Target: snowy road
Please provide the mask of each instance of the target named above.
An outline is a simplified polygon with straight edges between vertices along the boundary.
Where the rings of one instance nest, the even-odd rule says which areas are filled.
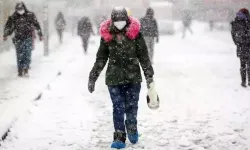
[[[138,150],[140,149],[151,150],[243,150],[250,149],[250,90],[240,88],[239,67],[239,62],[235,55],[235,48],[230,40],[230,35],[226,33],[207,33],[206,35],[198,34],[185,40],[180,39],[180,35],[172,37],[161,37],[161,42],[156,47],[155,63],[154,64],[156,74],[155,79],[157,85],[157,89],[161,100],[161,108],[156,111],[152,111],[147,108],[145,95],[146,91],[145,82],[142,88],[139,111],[139,131],[141,135],[139,143],[135,146],[128,143],[127,150]],[[9,135],[5,141],[1,143],[0,150],[104,150],[109,149],[113,134],[112,113],[112,108],[111,103],[107,89],[104,83],[104,70],[96,85],[96,90],[94,94],[89,94],[87,90],[88,75],[95,58],[95,53],[99,44],[97,40],[95,44],[91,44],[90,54],[86,56],[82,55],[81,45],[79,41],[70,41],[70,50],[75,58],[67,64],[63,70],[62,75],[52,82],[49,87],[43,91],[43,96],[41,100],[34,102],[33,106],[21,117],[17,121],[11,129]]]

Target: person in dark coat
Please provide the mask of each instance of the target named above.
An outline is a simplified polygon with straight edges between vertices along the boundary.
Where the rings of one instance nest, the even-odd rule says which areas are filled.
[[[79,36],[81,37],[83,44],[83,48],[85,53],[87,53],[89,40],[91,34],[93,34],[94,36],[94,34],[91,22],[89,18],[87,17],[83,17],[78,23],[78,31],[77,31]]]
[[[58,35],[60,43],[62,43],[63,39],[63,31],[64,31],[66,26],[66,22],[64,16],[62,12],[59,12],[56,18],[55,23],[56,28]]]
[[[17,62],[18,72],[18,76],[28,75],[29,70],[31,61],[31,53],[33,45],[33,38],[34,28],[36,29],[38,34],[40,38],[41,41],[43,36],[42,33],[41,28],[34,13],[27,10],[26,6],[23,2],[19,2],[16,6],[15,11],[8,19],[5,25],[4,31],[4,35],[3,37],[6,42],[8,36],[10,36],[13,32],[15,33],[15,37],[13,38],[13,42],[16,48]]]
[[[211,33],[214,29],[215,21],[213,20],[209,20],[209,26]]]
[[[153,62],[154,48],[155,38],[157,43],[159,42],[159,35],[157,22],[155,18],[154,17],[154,10],[152,8],[148,8],[146,12],[146,16],[140,19],[141,25],[141,31],[143,35],[147,45],[149,53],[149,55],[151,62]]]
[[[126,139],[126,130],[130,142],[134,144],[138,142],[137,118],[138,104],[141,87],[142,78],[140,68],[142,68],[148,85],[153,82],[154,71],[150,61],[146,44],[140,30],[140,24],[138,20],[132,17],[128,17],[126,9],[122,7],[114,8],[111,15],[111,19],[106,21],[101,24],[100,31],[101,37],[100,46],[96,56],[96,61],[90,73],[89,78],[88,88],[91,94],[95,88],[95,83],[108,60],[109,60],[106,74],[106,81],[113,105],[113,119],[115,132],[114,133],[114,140],[111,146],[113,148],[124,148]],[[126,122],[124,116],[124,115],[126,115]]]
[[[185,38],[187,30],[192,34],[193,34],[193,32],[191,28],[192,20],[192,14],[189,10],[185,10],[187,11],[184,11],[183,22],[183,38]]]
[[[246,87],[246,83],[247,73],[248,75],[248,84],[250,87],[250,18],[249,11],[245,8],[244,8],[237,12],[235,20],[231,23],[232,25],[232,32],[231,30],[232,37],[234,42],[237,47],[237,57],[239,57],[241,66],[240,71],[242,83],[240,84],[244,87]]]

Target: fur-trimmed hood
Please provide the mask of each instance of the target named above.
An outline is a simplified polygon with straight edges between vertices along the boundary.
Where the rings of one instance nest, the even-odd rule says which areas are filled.
[[[127,26],[126,35],[129,39],[134,40],[136,38],[140,31],[141,26],[139,20],[135,19],[137,18],[129,17],[129,23],[130,23],[128,27]],[[106,42],[110,42],[113,38],[111,31],[110,33],[110,28],[112,24],[112,20],[110,19],[105,21],[101,24],[100,28],[100,32],[101,36]]]
[[[25,2],[20,1],[22,2],[18,2],[15,7],[15,11],[17,11],[19,6],[21,5],[24,9],[26,13],[27,11],[28,13],[28,10],[25,4],[23,3]]]

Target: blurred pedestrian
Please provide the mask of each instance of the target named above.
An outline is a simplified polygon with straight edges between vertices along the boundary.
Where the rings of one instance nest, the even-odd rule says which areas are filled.
[[[77,31],[79,36],[81,37],[83,45],[84,52],[87,53],[88,49],[89,40],[92,33],[94,36],[94,33],[91,21],[90,20],[88,17],[82,17],[80,21],[78,23],[78,31]]]
[[[182,21],[183,19],[183,34],[182,38],[185,38],[186,36],[186,32],[189,31],[192,35],[193,33],[193,32],[191,28],[192,20],[192,13],[188,10],[186,10],[183,12],[184,14]]]
[[[148,8],[146,12],[146,16],[140,19],[141,25],[141,31],[143,35],[146,42],[150,59],[153,64],[154,49],[155,39],[158,44],[159,40],[159,35],[157,22],[155,18],[154,17],[154,10],[152,8]]]
[[[34,13],[28,10],[23,2],[20,2],[16,4],[15,11],[8,19],[5,25],[4,31],[4,35],[3,37],[6,42],[8,36],[10,36],[13,32],[15,33],[15,37],[13,38],[13,42],[15,46],[16,50],[17,60],[18,76],[28,75],[30,67],[31,59],[31,53],[33,46],[34,27],[38,32],[38,34],[41,41],[43,36],[40,25]]]
[[[58,35],[60,43],[64,42],[63,41],[63,33],[65,29],[66,25],[66,22],[64,16],[62,12],[59,12],[56,18],[55,23],[56,28]]]
[[[213,31],[214,27],[214,20],[209,20],[209,26],[211,33]]]
[[[250,19],[249,10],[245,8],[242,8],[237,12],[235,20],[231,23],[232,25],[232,32],[231,30],[233,40],[235,44],[237,47],[237,57],[241,58],[240,59],[240,65],[241,63],[240,71],[242,83],[240,84],[244,87],[246,87],[246,79],[248,75],[248,84],[250,87]]]

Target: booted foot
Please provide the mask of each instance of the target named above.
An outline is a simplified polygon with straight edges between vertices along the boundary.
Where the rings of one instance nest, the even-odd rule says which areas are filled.
[[[247,87],[246,84],[247,83],[241,83],[241,86],[245,88]]]
[[[114,132],[114,140],[111,145],[111,148],[121,149],[126,147],[125,140],[126,142],[126,134],[127,133],[123,132],[117,131],[119,132]]]
[[[133,134],[128,134],[128,138],[129,140],[132,144],[136,144],[138,142],[139,136],[138,132],[137,132]]]
[[[115,141],[111,144],[111,148],[120,149],[127,147],[126,146],[126,144],[120,141]]]
[[[26,68],[25,70],[24,68],[23,75],[28,76],[29,74],[29,69]]]
[[[22,68],[18,68],[17,72],[18,70],[18,76],[21,77],[23,76],[24,70]]]
[[[112,144],[111,143],[111,148],[122,149],[120,148],[125,148],[126,146],[126,142],[125,144],[126,140],[126,133],[121,131],[116,131],[118,132],[114,132],[114,140]]]
[[[126,120],[125,123],[127,131],[129,141],[133,144],[136,144],[138,141],[139,137],[137,129],[137,121],[131,121],[133,122]]]
[[[22,77],[23,75],[20,71],[18,74],[18,77]]]

